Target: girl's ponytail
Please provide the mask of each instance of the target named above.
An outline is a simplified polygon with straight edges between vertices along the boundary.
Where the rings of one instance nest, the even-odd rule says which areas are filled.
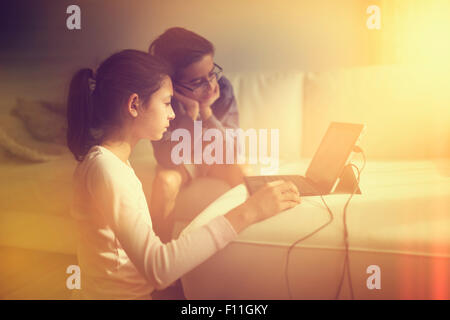
[[[89,150],[91,146],[95,144],[95,140],[90,131],[92,126],[94,113],[93,92],[95,86],[94,73],[92,69],[85,68],[78,71],[73,77],[70,84],[67,105],[67,117],[68,121],[67,138],[67,145],[77,161],[82,161],[84,157]]]

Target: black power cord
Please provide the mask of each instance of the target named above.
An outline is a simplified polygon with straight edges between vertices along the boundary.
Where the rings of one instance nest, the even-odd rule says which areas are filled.
[[[358,173],[357,182],[351,194],[344,207],[343,214],[344,228],[345,256],[343,272],[341,278],[338,289],[335,299],[338,299],[341,290],[346,269],[348,276],[351,294],[352,299],[354,298],[351,279],[350,274],[349,266],[348,243],[348,232],[346,222],[346,210],[348,205],[350,201],[357,189],[359,185],[360,179],[360,175],[364,168],[366,163],[366,159],[363,151],[360,147],[356,146],[353,148],[353,152],[362,153],[364,161],[361,170],[354,164],[350,164],[346,165],[355,167]],[[332,222],[334,218],[333,214],[331,210],[326,203],[322,195],[320,195],[321,199],[325,206],[328,212],[330,217],[329,221],[324,224],[312,232],[301,238],[295,241],[288,249],[286,260],[285,269],[285,276],[289,297],[292,301],[292,293],[290,287],[288,273],[289,258],[291,251],[299,242],[303,241],[312,236],[327,226]]]
[[[289,297],[292,301],[292,295],[289,283],[288,274],[288,270],[289,258],[291,250],[295,247],[295,245],[302,241],[303,241],[315,234],[324,228],[332,222],[334,218],[332,212],[324,200],[322,195],[320,195],[321,198],[323,202],[327,209],[330,216],[330,220],[312,232],[301,238],[297,240],[292,244],[290,246],[288,250],[285,267],[285,274],[286,282],[288,290]]]
[[[343,269],[342,273],[337,292],[335,297],[336,301],[339,297],[342,287],[343,282],[345,275],[346,270],[349,283],[350,293],[352,301],[354,298],[350,269],[349,253],[348,232],[346,220],[346,214],[347,208],[349,203],[356,191],[359,186],[360,180],[360,176],[366,164],[366,159],[363,150],[359,147],[355,146],[353,150],[354,152],[361,153],[363,157],[363,165],[360,171],[355,164],[350,164],[347,166],[351,166],[357,169],[358,174],[357,181],[353,190],[343,209],[344,238],[345,252],[345,256]]]

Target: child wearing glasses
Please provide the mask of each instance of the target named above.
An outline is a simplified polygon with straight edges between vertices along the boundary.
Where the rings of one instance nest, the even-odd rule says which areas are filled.
[[[157,232],[164,241],[170,241],[173,218],[170,213],[174,207],[179,189],[193,178],[200,176],[208,176],[223,180],[233,187],[243,182],[243,168],[237,164],[191,164],[175,165],[171,158],[171,150],[178,141],[172,142],[171,137],[172,132],[179,128],[187,129],[194,138],[193,128],[194,120],[202,120],[202,130],[213,128],[220,130],[224,138],[226,128],[237,129],[239,125],[237,105],[230,82],[222,74],[222,68],[214,62],[214,46],[210,41],[195,33],[180,27],[175,27],[167,30],[151,43],[149,50],[151,54],[162,58],[172,66],[174,73],[172,78],[174,87],[174,97],[172,104],[176,117],[160,141],[152,141],[155,157],[158,162],[155,179],[153,183],[150,207]],[[224,159],[226,151],[232,148],[234,156],[237,149],[224,139]],[[194,142],[190,145],[193,149]]]

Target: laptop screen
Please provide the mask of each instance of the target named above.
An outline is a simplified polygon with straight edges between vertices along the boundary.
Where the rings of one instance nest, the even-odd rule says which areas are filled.
[[[329,127],[316,152],[305,175],[314,182],[321,191],[330,192],[335,182],[342,172],[344,166],[357,140],[360,135],[364,125],[359,124],[332,122]]]

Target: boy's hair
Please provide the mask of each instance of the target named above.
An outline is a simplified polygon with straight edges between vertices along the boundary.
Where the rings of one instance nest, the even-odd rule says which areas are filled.
[[[205,55],[210,54],[214,54],[214,47],[212,43],[203,37],[189,30],[179,27],[174,27],[167,30],[152,42],[149,47],[149,53],[162,58],[168,62],[172,67],[174,71],[174,76],[176,79],[180,71],[191,64],[200,60]]]

